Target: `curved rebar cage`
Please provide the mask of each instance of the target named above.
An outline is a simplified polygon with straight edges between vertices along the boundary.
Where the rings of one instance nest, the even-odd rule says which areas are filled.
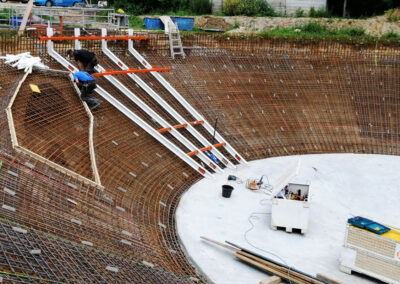
[[[46,281],[50,282],[175,283],[206,282],[207,278],[193,266],[185,255],[176,232],[174,216],[180,195],[202,176],[106,101],[93,114],[93,143],[99,175],[104,188],[99,188],[44,161],[49,161],[90,180],[94,180],[89,149],[89,119],[69,77],[34,72],[22,83],[11,109],[16,138],[20,146],[40,156],[43,160],[13,147],[6,109],[24,74],[0,62],[0,82],[2,101],[1,121],[0,216],[0,238],[1,242],[0,273],[4,280],[24,282]],[[248,161],[274,156],[320,153],[366,153],[398,155],[400,151],[399,87],[398,80],[400,57],[397,46],[351,44],[331,41],[246,38],[211,35],[182,34],[187,57],[173,60],[169,57],[168,39],[164,34],[149,33],[146,42],[136,42],[136,49],[154,66],[172,66],[172,71],[161,74],[209,123],[219,116],[218,131]],[[1,54],[29,51],[53,69],[65,70],[47,54],[45,44],[32,37],[19,38],[1,32],[0,48]],[[172,126],[181,124],[123,73],[118,79]],[[145,81],[188,122],[197,121],[150,73],[138,74]],[[96,78],[97,83],[155,129],[164,129],[104,78]],[[127,42],[110,42],[108,47],[133,69],[142,67],[128,52]],[[101,52],[100,41],[84,43],[84,47],[97,53],[98,61],[106,68],[116,70],[117,66]],[[191,152],[167,131],[161,134],[186,153]],[[60,42],[54,44],[60,55],[73,46],[73,42]],[[186,127],[176,130],[199,148],[203,147],[190,136]],[[200,124],[191,125],[211,142],[212,135]],[[221,146],[219,150],[236,165],[238,161]],[[33,93],[29,84],[37,85],[42,93]],[[197,163],[203,163],[194,155]]]

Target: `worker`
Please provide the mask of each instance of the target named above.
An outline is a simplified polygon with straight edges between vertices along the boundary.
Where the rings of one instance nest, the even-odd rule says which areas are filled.
[[[97,86],[94,77],[87,72],[85,71],[81,71],[74,73],[73,79],[74,81],[77,85],[81,92],[81,99],[86,102],[89,106],[93,110],[97,109],[100,105],[102,101],[98,99],[91,96],[93,91]]]
[[[70,48],[67,52],[67,56],[71,59],[73,56],[78,66],[79,71],[80,70],[85,70],[90,74],[96,73],[95,68],[94,70],[95,67],[98,63],[95,53],[89,51],[84,49],[77,50],[71,49]]]

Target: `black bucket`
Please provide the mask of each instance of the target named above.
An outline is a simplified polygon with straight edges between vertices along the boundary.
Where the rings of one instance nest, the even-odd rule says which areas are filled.
[[[230,198],[232,192],[234,188],[232,186],[228,185],[222,185],[222,196],[226,198]]]

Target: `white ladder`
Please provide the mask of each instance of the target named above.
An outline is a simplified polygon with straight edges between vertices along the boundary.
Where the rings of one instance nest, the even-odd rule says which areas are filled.
[[[183,58],[185,58],[185,53],[184,53],[181,39],[178,27],[177,26],[172,20],[169,16],[161,16],[160,18],[164,25],[165,29],[165,34],[168,34],[171,57],[174,59],[177,54]]]

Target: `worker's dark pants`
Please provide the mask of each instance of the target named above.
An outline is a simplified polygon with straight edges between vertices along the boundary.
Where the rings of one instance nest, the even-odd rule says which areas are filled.
[[[86,102],[90,107],[98,104],[101,103],[101,100],[91,97],[93,91],[97,86],[94,80],[90,81],[83,82],[81,80],[79,88],[81,92],[81,99]]]
[[[86,71],[90,74],[96,73],[95,69],[94,68],[98,63],[97,58],[94,56],[91,61],[87,64],[86,69]]]

